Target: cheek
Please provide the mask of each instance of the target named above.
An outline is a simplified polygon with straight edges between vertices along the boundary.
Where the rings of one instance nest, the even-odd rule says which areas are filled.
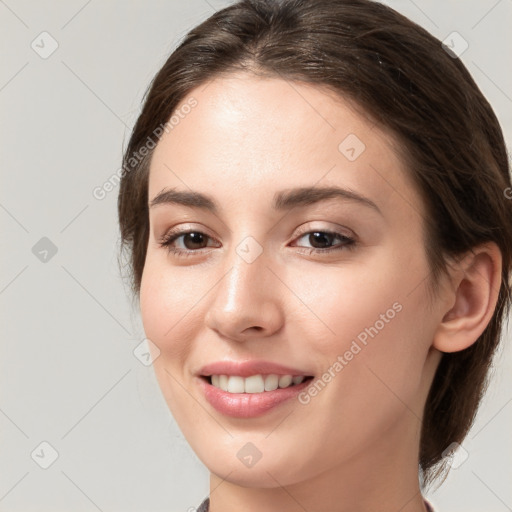
[[[351,271],[333,272],[333,268],[325,270],[324,279],[318,280],[315,288],[312,282],[305,283],[303,290],[308,290],[308,302],[321,322],[320,326],[311,314],[309,323],[304,319],[302,323],[304,332],[310,330],[306,337],[314,341],[314,348],[326,370],[338,361],[339,364],[330,371],[345,375],[338,384],[343,387],[348,384],[342,382],[345,379],[351,379],[351,385],[359,381],[361,385],[351,389],[361,393],[357,400],[368,399],[369,387],[377,395],[393,390],[406,402],[412,402],[420,384],[423,366],[433,334],[424,320],[427,307],[425,286],[423,282],[425,276],[429,274],[421,254],[396,256],[390,250],[388,258],[384,252],[379,254],[379,261],[365,262],[364,269],[354,265]],[[319,287],[318,282],[328,283],[328,287]]]
[[[167,264],[148,254],[141,281],[140,298],[141,317],[146,337],[154,343],[160,351],[152,365],[160,388],[171,412],[181,425],[185,422],[193,410],[196,418],[200,413],[194,409],[194,404],[187,389],[188,384],[187,367],[194,339],[197,335],[198,322],[194,315],[194,307],[198,299],[196,292],[191,292],[189,280]],[[190,278],[194,281],[191,273]]]
[[[318,396],[311,395],[310,410],[324,411],[323,425],[311,425],[312,435],[317,429],[324,430],[319,437],[340,448],[335,452],[334,460],[348,457],[367,443],[375,442],[390,428],[403,418],[416,424],[422,413],[420,395],[421,395],[423,366],[428,348],[428,335],[424,335],[415,315],[421,303],[395,285],[395,289],[385,286],[359,289],[358,293],[346,296],[341,293],[329,303],[324,302],[324,319],[335,333],[322,338],[315,347],[314,356],[318,358],[324,373],[317,377],[326,384],[318,383]],[[350,439],[349,445],[339,441]],[[336,431],[331,430],[336,425]]]
[[[164,337],[164,332],[171,327],[169,315],[165,310],[163,302],[168,300],[163,283],[158,279],[159,271],[158,267],[152,263],[151,257],[148,255],[141,279],[140,296],[140,304],[141,316],[146,336],[154,342],[161,348],[161,342]]]
[[[141,281],[140,298],[140,306],[142,322],[146,336],[159,347],[162,357],[158,358],[160,362],[177,362],[182,360],[185,349],[190,346],[197,324],[194,317],[194,307],[198,300],[198,294],[201,290],[192,287],[195,281],[192,274],[185,276],[178,270],[172,270],[169,266],[148,254]]]

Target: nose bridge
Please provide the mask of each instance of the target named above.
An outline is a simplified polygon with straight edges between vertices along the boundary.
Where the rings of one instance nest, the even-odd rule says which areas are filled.
[[[211,302],[207,316],[207,322],[210,327],[232,338],[244,337],[252,332],[262,335],[262,331],[270,332],[277,328],[281,317],[279,310],[277,291],[275,286],[269,283],[269,279],[275,279],[272,272],[266,267],[272,263],[261,245],[251,236],[244,238],[238,245],[232,247],[226,258],[226,271],[213,291],[215,299]]]
[[[253,237],[248,237],[234,247],[228,258],[228,266],[230,270],[219,285],[222,290],[219,290],[217,296],[223,311],[227,312],[234,311],[244,305],[248,305],[246,300],[251,300],[256,301],[261,295],[261,286],[266,279],[265,273],[270,271],[265,267],[269,263],[267,257],[263,255],[263,248]]]

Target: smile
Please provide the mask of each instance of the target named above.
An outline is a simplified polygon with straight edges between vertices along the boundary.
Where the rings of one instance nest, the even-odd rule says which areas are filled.
[[[266,375],[264,381],[262,374],[247,377],[222,375],[202,376],[196,379],[207,402],[218,412],[226,416],[245,419],[259,417],[298,396],[303,391],[308,387],[313,380],[313,376],[297,376],[297,383],[293,383],[293,375]],[[262,389],[263,383],[267,384],[267,378],[270,387],[275,387],[268,390]],[[278,386],[282,378],[286,387]],[[226,385],[227,379],[227,391],[217,386]],[[217,385],[212,383],[212,379],[218,381]],[[276,388],[276,377],[280,377]],[[299,407],[300,401],[294,400]],[[303,380],[298,382],[299,378]]]
[[[273,391],[277,389],[282,389],[299,384],[311,377],[300,375],[299,376],[270,374],[266,375],[261,374],[257,374],[247,377],[232,375],[214,375],[207,377],[212,385],[228,393],[259,393]]]

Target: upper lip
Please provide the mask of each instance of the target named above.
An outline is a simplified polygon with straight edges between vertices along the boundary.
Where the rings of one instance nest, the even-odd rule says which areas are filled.
[[[295,368],[289,367],[279,364],[261,360],[239,361],[230,361],[225,360],[211,363],[204,366],[198,372],[200,376],[223,375],[233,375],[247,377],[257,374],[270,374],[300,376],[312,376],[312,374]]]

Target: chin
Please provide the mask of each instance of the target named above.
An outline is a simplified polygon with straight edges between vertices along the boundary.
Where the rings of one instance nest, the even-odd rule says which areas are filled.
[[[280,454],[268,455],[263,454],[259,460],[251,466],[247,466],[236,456],[226,456],[231,450],[223,449],[218,452],[210,451],[206,455],[194,450],[200,459],[210,472],[221,479],[239,486],[251,488],[274,488],[282,486],[295,484],[313,475],[306,475],[305,472],[311,473],[312,468],[304,460],[304,469],[295,464],[291,465],[289,457],[286,457],[285,452],[281,455]],[[305,470],[304,475],[301,469]]]
[[[254,467],[250,468],[246,468],[237,466],[219,466],[218,463],[213,467],[208,467],[209,471],[220,478],[238,486],[250,488],[274,488],[295,483],[296,479],[288,473],[287,469],[283,467],[281,468],[273,466],[269,468],[263,465],[258,468]]]

